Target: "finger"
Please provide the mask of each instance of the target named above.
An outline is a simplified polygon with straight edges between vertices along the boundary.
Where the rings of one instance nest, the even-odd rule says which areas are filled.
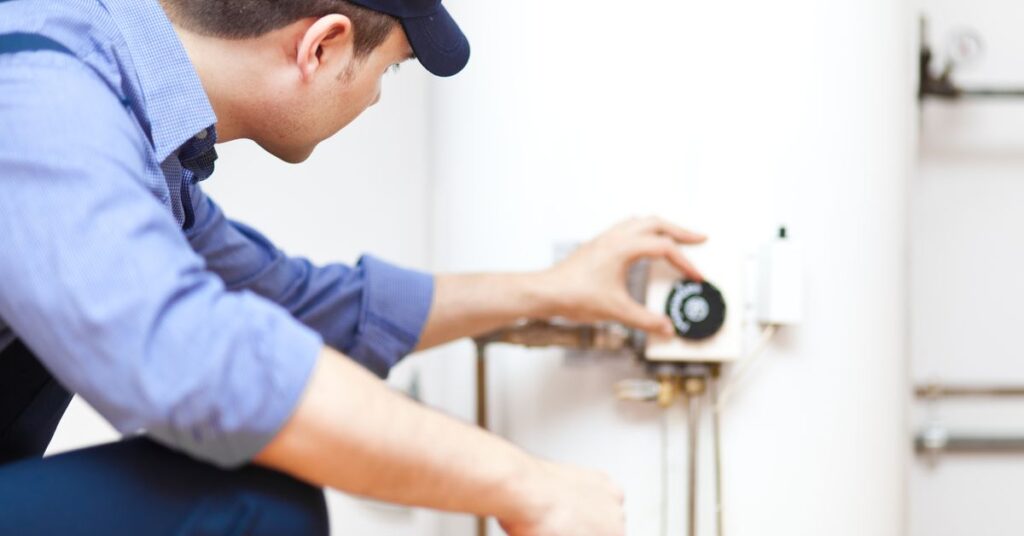
[[[670,237],[678,243],[683,244],[697,244],[705,242],[707,239],[706,235],[685,229],[667,220],[661,218],[653,217],[646,220],[644,225],[646,230]]]
[[[674,334],[674,329],[668,317],[662,314],[656,313],[648,309],[631,298],[627,297],[620,307],[620,316],[618,320],[630,327],[654,334],[669,335]]]
[[[662,236],[644,236],[636,238],[632,238],[626,245],[630,261],[643,257],[666,258],[671,250],[677,249],[678,247],[674,240],[670,238]]]
[[[666,260],[678,270],[692,280],[699,282],[704,280],[703,276],[691,261],[682,254],[677,243],[673,239],[663,236],[654,236],[632,242],[631,260],[641,257],[661,258]]]
[[[632,216],[621,221],[613,227],[613,229],[628,233],[641,232],[646,228],[650,227],[653,217],[646,217]]]
[[[599,236],[624,235],[630,235],[635,234],[642,225],[642,219],[634,216],[620,221],[605,231]]]
[[[691,279],[698,282],[704,282],[704,277],[691,261],[676,247],[671,247],[668,251],[665,257],[674,267]]]

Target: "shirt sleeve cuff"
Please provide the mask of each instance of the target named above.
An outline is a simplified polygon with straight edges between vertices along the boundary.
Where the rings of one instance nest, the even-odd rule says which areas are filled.
[[[380,377],[386,377],[390,369],[417,346],[432,305],[434,289],[434,277],[428,274],[391,265],[372,256],[365,256],[358,262],[364,273],[365,284],[354,346],[346,351],[354,358]]]

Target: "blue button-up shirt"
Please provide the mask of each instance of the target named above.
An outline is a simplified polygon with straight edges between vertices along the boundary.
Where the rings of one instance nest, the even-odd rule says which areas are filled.
[[[42,35],[67,50],[0,52],[0,349],[19,337],[63,385],[85,398],[122,433],[146,432],[163,443],[223,466],[247,462],[266,445],[292,413],[323,344],[337,348],[381,375],[415,347],[430,308],[434,282],[429,275],[397,268],[367,255],[354,267],[335,265],[316,267],[304,259],[288,257],[252,228],[229,220],[197,184],[212,171],[216,119],[199,80],[171,24],[155,0],[0,0],[0,34]]]

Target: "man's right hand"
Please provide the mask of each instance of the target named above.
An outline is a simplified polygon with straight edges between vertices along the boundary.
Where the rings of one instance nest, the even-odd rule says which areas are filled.
[[[356,495],[387,502],[496,517],[511,536],[624,536],[623,494],[605,475],[536,459],[501,438],[420,405],[399,394],[358,365],[330,348],[325,347],[299,404],[289,421],[254,461],[317,486],[327,486]]]
[[[538,462],[539,464],[531,483],[524,488],[524,499],[529,505],[521,519],[500,520],[502,526],[510,536],[625,536],[624,495],[620,488],[602,473],[548,462]]]

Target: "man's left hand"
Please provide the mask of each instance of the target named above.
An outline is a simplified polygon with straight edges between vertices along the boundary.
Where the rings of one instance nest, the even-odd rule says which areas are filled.
[[[673,334],[673,329],[670,321],[666,316],[649,310],[630,296],[626,286],[626,279],[631,265],[642,258],[666,260],[689,278],[699,281],[703,278],[696,268],[680,251],[680,245],[703,243],[706,237],[656,217],[630,219],[616,225],[582,246],[557,265],[541,274],[545,290],[552,303],[551,316],[558,316],[579,322],[616,321],[631,327],[654,333]]]

